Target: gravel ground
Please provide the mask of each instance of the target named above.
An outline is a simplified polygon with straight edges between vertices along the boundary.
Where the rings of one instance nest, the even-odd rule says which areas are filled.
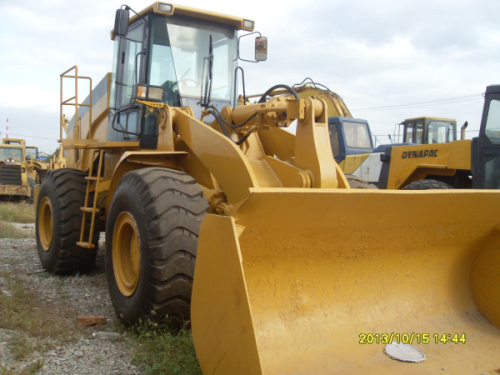
[[[43,271],[37,253],[35,239],[0,239],[0,271],[9,273],[14,272],[25,282],[25,288],[34,292],[44,310],[49,314],[57,314],[58,319],[65,320],[76,327],[75,339],[68,343],[55,340],[50,350],[33,351],[27,358],[21,361],[14,358],[9,343],[21,333],[0,328],[0,374],[21,374],[35,362],[44,364],[35,374],[65,375],[74,374],[142,374],[141,368],[131,364],[131,355],[130,344],[114,312],[108,293],[104,265],[104,255],[103,234],[101,234],[100,247],[96,264],[92,272],[84,275],[55,276]],[[107,324],[88,327],[77,326],[76,315],[105,315]],[[8,295],[7,285],[0,274],[0,289]],[[111,335],[98,332],[115,332],[116,339],[110,340],[102,336]],[[44,338],[28,337],[35,342]],[[28,226],[25,230],[34,230]]]

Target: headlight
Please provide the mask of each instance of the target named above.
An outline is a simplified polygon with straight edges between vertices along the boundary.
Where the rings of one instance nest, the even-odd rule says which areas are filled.
[[[170,4],[160,3],[158,5],[158,12],[161,13],[167,14],[171,15],[173,12],[173,5]]]
[[[243,23],[243,28],[250,30],[253,30],[254,28],[254,21],[248,20],[244,20]]]
[[[155,101],[156,102],[162,102],[164,93],[164,87],[160,86],[154,86],[143,84],[136,84],[134,91],[135,95],[134,97],[135,99]]]

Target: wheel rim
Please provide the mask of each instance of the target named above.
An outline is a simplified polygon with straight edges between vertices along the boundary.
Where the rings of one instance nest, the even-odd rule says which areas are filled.
[[[51,247],[53,236],[53,220],[51,203],[49,197],[43,197],[40,204],[39,209],[38,223],[39,233],[39,237],[41,245],[44,251],[49,251]]]
[[[121,293],[127,297],[131,296],[135,291],[138,285],[140,269],[140,239],[135,221],[131,214],[127,212],[122,212],[117,218],[113,233],[112,254],[114,275],[118,287]]]

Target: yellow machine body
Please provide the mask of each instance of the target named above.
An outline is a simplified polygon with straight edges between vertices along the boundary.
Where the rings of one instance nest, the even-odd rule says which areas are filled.
[[[26,165],[28,172],[28,176],[34,180],[38,183],[42,180],[45,174],[50,168],[50,163],[42,161],[38,158],[38,147],[34,146],[26,146],[27,159],[26,160]]]
[[[360,178],[364,178],[373,183],[378,183],[380,188],[395,189],[402,189],[413,182],[425,179],[434,179],[441,180],[456,188],[471,188],[470,176],[471,172],[471,140],[462,140],[445,143],[424,144],[412,145],[396,145],[392,147],[390,157],[382,153],[347,155],[339,165],[345,174],[354,174]],[[380,157],[384,158],[383,162]]]
[[[2,144],[13,145],[18,145],[25,146],[25,141],[24,139],[10,138],[2,138]]]
[[[195,346],[204,374],[362,374],[433,374],[445,368],[455,374],[491,373],[499,367],[500,323],[500,276],[496,270],[500,257],[497,251],[500,241],[497,191],[418,192],[414,193],[382,190],[357,190],[255,189],[233,217],[207,216],[202,224],[193,296],[192,319]],[[387,341],[394,332],[394,342],[405,333],[428,358],[422,363],[399,362],[384,355],[385,343],[365,343],[368,334]],[[466,343],[436,342],[444,333],[448,339],[465,334]],[[427,345],[422,342],[423,336],[429,338]]]
[[[397,146],[392,149],[387,187],[389,189],[400,189],[409,184],[426,178],[429,176],[445,176],[452,177],[456,175],[458,171],[462,171],[466,173],[470,173],[471,167],[471,140],[464,140],[445,143],[440,143],[409,146]]]
[[[17,143],[18,140],[15,140],[16,143],[7,143],[12,139],[4,139],[0,147],[0,196],[5,197],[14,197],[12,196],[28,197],[32,196],[32,188],[28,181],[28,170],[26,161],[25,148],[22,143]]]
[[[500,256],[498,250],[500,243],[500,191],[399,191],[353,190],[333,157],[329,136],[330,103],[321,98],[295,98],[291,95],[271,97],[267,102],[222,109],[219,114],[231,125],[246,123],[223,132],[218,119],[206,125],[204,111],[201,119],[195,118],[191,107],[175,107],[162,103],[138,100],[146,115],[157,117],[157,148],[141,150],[139,142],[113,142],[106,139],[109,92],[96,103],[90,102],[91,111],[63,138],[66,122],[61,115],[61,138],[68,167],[85,171],[87,186],[79,248],[91,249],[97,211],[104,223],[126,173],[151,167],[175,169],[192,177],[201,188],[210,208],[201,221],[192,293],[191,318],[195,349],[204,374],[356,374],[367,373],[434,374],[444,367],[458,373],[490,372],[500,367]],[[360,344],[363,334],[429,334],[429,344],[412,343],[427,355],[427,361],[418,364],[395,361],[384,355],[384,344]],[[120,226],[131,238],[134,268],[138,270],[139,249],[144,222]],[[175,6],[180,15],[221,21],[225,16]],[[50,201],[42,183],[39,196],[45,199],[46,218],[37,223],[52,234]],[[466,344],[435,343],[433,334],[465,335]],[[297,120],[296,136],[283,129]],[[239,25],[245,21],[228,16],[224,22]],[[135,278],[127,290],[126,298],[134,296]],[[91,215],[90,231],[85,232],[85,214]],[[140,13],[159,12],[158,3]],[[51,253],[47,240],[40,254]],[[61,108],[72,101],[61,99]],[[134,221],[130,213],[125,217],[130,224]],[[74,68],[74,78],[79,80],[78,69]],[[112,82],[110,74],[104,82]],[[127,246],[126,241],[114,241]]]

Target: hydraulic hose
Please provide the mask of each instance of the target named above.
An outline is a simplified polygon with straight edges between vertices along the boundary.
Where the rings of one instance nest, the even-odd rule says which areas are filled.
[[[294,97],[296,99],[300,99],[297,93],[292,87],[283,84],[279,84],[272,87],[265,92],[259,100],[258,103],[265,103],[266,101],[266,97],[270,94],[276,89],[280,88],[288,90]]]

